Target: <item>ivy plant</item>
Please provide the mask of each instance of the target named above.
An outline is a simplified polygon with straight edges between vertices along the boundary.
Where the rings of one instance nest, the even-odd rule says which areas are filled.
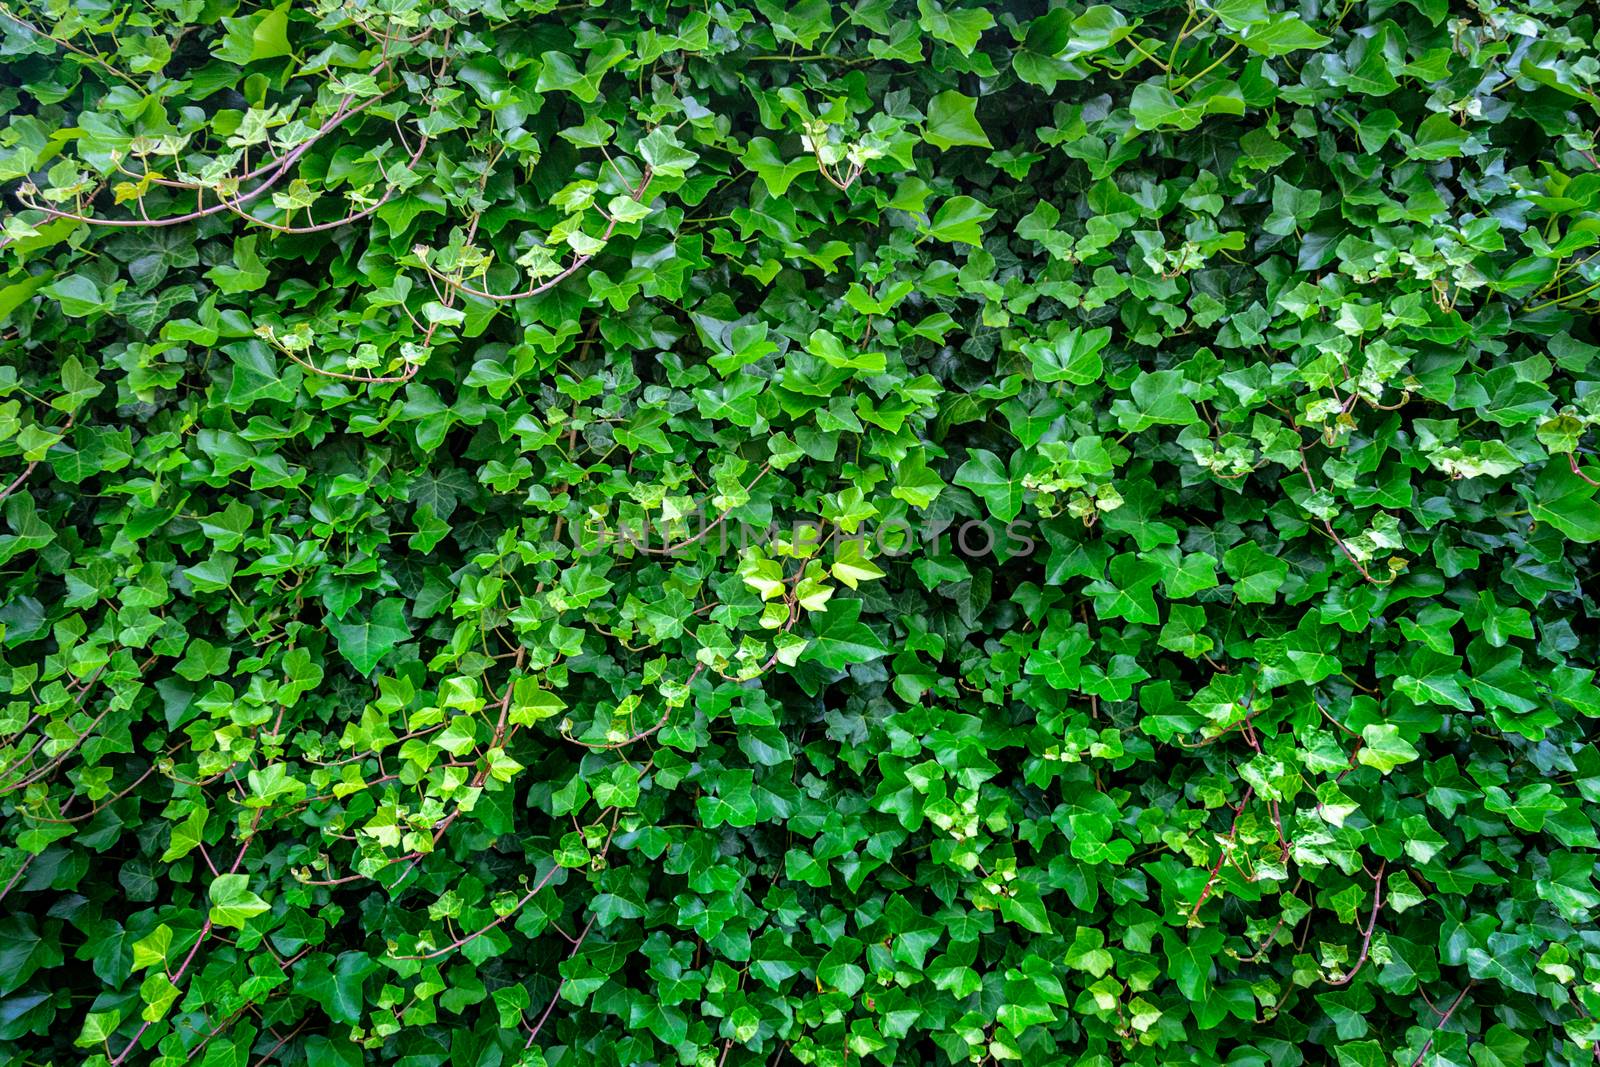
[[[298,0],[4,0],[0,42],[0,1060],[21,1065],[556,1067],[925,1064],[1517,1067],[1600,1058],[1598,570],[1600,566],[1600,26],[1582,0],[1140,0],[988,5],[972,0]]]

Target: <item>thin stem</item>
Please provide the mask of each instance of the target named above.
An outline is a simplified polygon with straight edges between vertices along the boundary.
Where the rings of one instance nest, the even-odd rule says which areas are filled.
[[[1326,979],[1328,985],[1343,986],[1348,984],[1363,967],[1368,958],[1372,938],[1383,899],[1382,886],[1387,861],[1382,861],[1374,878],[1374,899],[1368,923],[1363,935],[1360,951],[1357,962],[1350,972],[1337,979]]]
[[[725,522],[730,512],[725,511],[694,536],[659,549],[652,548],[647,545],[639,545],[640,550],[649,555],[671,555],[702,540]],[[763,465],[758,474],[745,489],[746,494],[754,489],[771,470],[771,463]]]
[[[1585,295],[1600,288],[1600,280],[1589,285],[1582,290],[1549,300],[1529,308],[1524,309],[1525,313],[1532,313]]]
[[[289,350],[280,350],[293,361],[308,370],[318,375],[338,380],[356,382],[367,384],[391,384],[409,381],[420,370],[420,363],[410,363],[401,375],[380,376],[360,375],[328,370],[318,367]]]
[[[14,14],[5,5],[0,5],[0,15],[13,23],[26,29],[36,35],[51,41],[60,47],[90,61],[137,90],[143,91],[139,83],[131,76],[114,67],[102,57],[81,48],[64,39],[56,37]]]
[[[213,928],[213,921],[208,917],[201,930],[199,936],[176,973],[170,977],[171,984],[176,986],[193,962],[201,945],[207,940]],[[110,1061],[111,1067],[120,1067],[137,1045],[144,1034],[152,1024],[145,1021],[130,1040],[121,1053]]]
[[[2,502],[19,489],[29,478],[40,464],[41,460],[34,460],[27,465],[21,474],[0,492],[0,502]],[[58,432],[63,435],[71,429],[75,421],[75,416],[69,416]]]
[[[1189,78],[1182,83],[1173,91],[1175,94],[1183,91],[1227,60],[1240,46],[1238,42],[1234,42],[1231,47],[1224,52],[1222,56],[1217,59],[1197,74]]]
[[[1433,1031],[1412,1063],[1410,1067],[1419,1067],[1434,1041],[1436,1034],[1449,1020],[1462,1002],[1467,993],[1478,983],[1474,979],[1469,981],[1441,1016]]]
[[[1129,37],[1126,42],[1145,58],[1153,62],[1165,72],[1170,72],[1170,68],[1157,56],[1147,51],[1134,37]]]
[[[518,913],[550,880],[561,867],[553,866],[551,870],[504,914],[477,930],[459,938],[442,948],[426,953],[392,957],[399,960],[430,960],[449,954],[498,927]]]
[[[469,286],[438,271],[423,259],[421,266],[430,276],[467,295],[491,302],[508,302],[530,298],[548,291],[568,278],[593,258],[594,253],[580,254],[565,268],[553,276],[524,290],[508,294],[496,294]],[[649,186],[652,173],[650,168],[646,166],[639,188],[630,191],[630,197],[640,203]],[[598,239],[602,244],[610,238],[617,224],[613,218]]]
[[[398,190],[380,164],[379,168],[389,183],[380,199],[368,207],[337,220],[302,226],[272,223],[238,209],[233,202],[223,200],[224,206],[235,215],[248,222],[285,235],[300,235],[316,233],[334,229],[368,218],[385,205]],[[428,137],[422,136],[417,147],[412,153],[407,166],[414,167],[419,161],[429,142]]]
[[[1239,804],[1234,807],[1234,816],[1228,839],[1224,842],[1219,842],[1220,850],[1219,856],[1198,899],[1192,909],[1189,918],[1191,923],[1196,921],[1201,908],[1211,895],[1223,865],[1227,858],[1229,851],[1237,840],[1239,822],[1243,812],[1254,795],[1253,788],[1248,786]]]
[[[565,984],[564,976],[558,983],[556,989],[543,1013],[532,1028],[524,1047],[528,1049],[532,1047],[558,1001]],[[570,960],[582,946],[594,924],[595,918],[591,918],[576,939],[571,939],[572,947],[568,954]]]
[[[62,211],[28,200],[21,200],[28,208],[40,211],[54,218],[66,219],[91,225],[113,228],[162,228],[184,224],[227,211],[236,211],[271,190],[297,161],[326,135],[349,119],[382,99],[380,95],[371,98],[354,107],[349,107],[351,97],[344,98],[337,113],[305,142],[285,155],[270,176],[254,189],[229,201],[225,197],[219,204],[206,208],[199,208],[183,215],[152,220],[142,219],[107,220]]]
[[[661,716],[655,724],[620,741],[601,743],[584,741],[577,738],[568,737],[567,740],[594,750],[614,750],[623,748],[645,739],[660,731],[670,719],[674,706],[668,703]],[[687,681],[686,686],[692,685],[705,668],[705,664],[697,664]]]

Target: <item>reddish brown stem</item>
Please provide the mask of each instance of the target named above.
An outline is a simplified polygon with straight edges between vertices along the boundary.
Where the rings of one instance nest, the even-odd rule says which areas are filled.
[[[0,492],[0,502],[2,502],[19,489],[29,478],[40,464],[40,460],[34,460],[27,465],[21,474]],[[72,428],[75,417],[70,415],[59,431],[64,434]]]
[[[658,549],[643,545],[636,546],[643,552],[652,555],[672,555],[699,542],[723,524],[730,513],[725,510],[714,520],[708,524],[696,535]],[[747,493],[762,481],[771,470],[771,463],[763,464],[759,473],[745,489]]]
[[[1327,984],[1334,986],[1343,986],[1348,984],[1363,967],[1369,956],[1370,946],[1383,897],[1382,892],[1383,880],[1387,861],[1382,861],[1374,878],[1374,899],[1368,923],[1363,935],[1360,951],[1357,962],[1350,972],[1338,979],[1326,979]]]
[[[176,973],[171,976],[170,981],[175,987],[182,978],[193,962],[201,946],[208,938],[213,928],[213,921],[208,917],[201,930],[199,936]],[[110,1061],[111,1067],[119,1067],[137,1046],[140,1040],[152,1024],[144,1021],[121,1053]]]
[[[474,288],[439,272],[423,260],[423,269],[431,276],[455,290],[480,299],[492,302],[508,302],[532,297],[543,293],[555,287],[585,265],[594,256],[590,254],[579,254],[568,266],[552,277],[519,292],[508,294],[497,294]],[[646,166],[640,185],[629,193],[633,200],[641,202],[651,180],[651,169]],[[602,243],[610,238],[618,222],[612,218],[599,238]]]
[[[351,98],[346,96],[333,117],[315,132],[310,139],[284,155],[275,170],[256,188],[231,200],[206,208],[199,208],[183,215],[159,219],[107,220],[60,211],[45,205],[22,201],[29,207],[56,218],[109,228],[160,228],[184,224],[227,211],[239,209],[271,190],[297,161],[326,135],[349,119],[382,99],[381,94],[353,107],[349,106]]]
[[[1247,787],[1244,795],[1239,803],[1234,808],[1234,816],[1227,842],[1221,845],[1218,859],[1212,869],[1201,894],[1191,911],[1189,918],[1190,922],[1196,921],[1200,910],[1211,894],[1228,855],[1229,846],[1237,839],[1239,821],[1243,812],[1253,797],[1253,787]]]
[[[1461,1003],[1466,995],[1476,984],[1476,979],[1469,981],[1443,1013],[1430,1036],[1424,1044],[1416,1057],[1412,1062],[1411,1067],[1419,1067],[1434,1041],[1436,1034],[1449,1020]]]
[[[547,1006],[533,1027],[525,1044],[525,1049],[531,1048],[536,1040],[558,1001],[565,982],[564,976],[559,982]],[[576,939],[570,939],[572,947],[568,954],[569,959],[577,954],[595,923],[592,917]]]
[[[613,750],[623,748],[653,735],[665,727],[674,709],[668,705],[657,722],[647,729],[640,731],[621,741],[613,742],[589,742],[569,737],[568,741],[596,750]],[[705,664],[697,664],[685,684],[691,686],[705,668]]]
[[[7,784],[0,788],[0,795],[8,794],[42,779],[52,773],[64,763],[67,757],[83,743],[111,711],[111,706],[104,710],[76,738],[70,746],[43,767]],[[90,688],[104,670],[103,665],[85,682],[84,687],[78,694],[77,701],[80,708]],[[6,774],[18,767],[23,760],[7,768]],[[24,761],[36,751],[40,745],[35,745],[28,757],[24,757]]]
[[[448,954],[497,928],[521,910],[547,884],[557,871],[563,868],[555,866],[506,913],[473,932],[459,938],[442,948],[426,953],[393,957],[400,960],[431,960]]]

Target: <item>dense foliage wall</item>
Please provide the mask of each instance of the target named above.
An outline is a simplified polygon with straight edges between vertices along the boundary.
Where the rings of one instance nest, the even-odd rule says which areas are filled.
[[[1600,62],[1594,6],[1574,0],[1024,3],[783,0],[344,0],[258,6],[227,0],[9,0],[0,10],[0,690],[0,1061],[20,1065],[936,1064],[1578,1065],[1600,1056],[1596,566],[1600,360],[1591,319],[1600,287]]]

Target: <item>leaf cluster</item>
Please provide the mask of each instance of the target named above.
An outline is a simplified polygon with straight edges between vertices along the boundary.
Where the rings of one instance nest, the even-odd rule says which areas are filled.
[[[986,5],[967,0],[601,0],[313,0],[264,6],[229,0],[4,0],[0,42],[0,1059],[16,1064],[488,1067],[932,1064],[1581,1065],[1600,1055],[1596,569],[1599,565],[1600,54],[1593,6],[1576,0],[1144,0]]]

